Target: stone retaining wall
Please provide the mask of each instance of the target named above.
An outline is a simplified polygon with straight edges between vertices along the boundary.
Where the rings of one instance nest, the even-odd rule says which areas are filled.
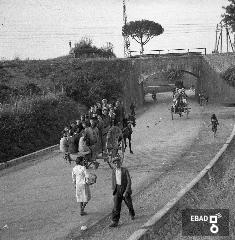
[[[203,56],[203,59],[201,67],[200,80],[198,83],[199,84],[198,88],[199,92],[203,90],[205,90],[207,93],[210,102],[231,103],[235,103],[235,89],[231,86],[230,86],[222,79],[221,74],[225,71],[230,67],[235,65],[235,55],[233,54],[229,55],[221,54],[216,55],[212,54],[214,55],[209,55]]]
[[[207,186],[220,180],[226,171],[229,167],[231,162],[234,160],[224,157],[225,153],[230,150],[230,148],[234,147],[235,141],[235,125],[233,131],[233,132],[224,145],[221,149],[206,167],[199,173],[197,177],[176,195],[176,197],[166,204],[166,206],[158,212],[146,223],[137,231],[132,234],[128,240],[171,240],[182,230],[181,212],[183,209],[192,208],[199,208],[202,202],[207,201],[207,195],[206,188]]]
[[[17,158],[11,160],[3,163],[0,163],[0,170],[10,167],[14,166],[21,163],[34,159],[35,160],[37,160],[33,158],[35,158],[51,152],[57,149],[59,149],[59,145],[57,144],[58,145],[51,146],[47,148],[34,152],[30,154],[28,154],[24,156]]]

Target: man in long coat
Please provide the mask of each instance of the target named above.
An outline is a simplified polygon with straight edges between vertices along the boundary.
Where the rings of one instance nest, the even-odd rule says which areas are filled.
[[[114,202],[114,205],[112,213],[112,223],[108,226],[113,227],[117,227],[119,222],[121,209],[122,201],[123,199],[129,210],[129,214],[130,214],[132,220],[134,220],[135,214],[133,207],[131,195],[132,194],[131,185],[131,180],[128,169],[123,167],[121,167],[121,160],[120,156],[118,156],[113,159],[113,163],[115,167],[112,172],[112,186]]]

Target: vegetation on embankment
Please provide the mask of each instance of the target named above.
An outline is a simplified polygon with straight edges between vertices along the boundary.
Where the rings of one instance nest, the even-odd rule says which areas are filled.
[[[69,124],[69,122],[79,117],[81,110],[81,105],[88,107],[96,102],[106,98],[111,102],[123,96],[124,88],[124,83],[132,65],[120,60],[106,60],[102,59],[82,60],[67,57],[48,60],[27,60],[23,61],[17,60],[0,62],[0,130],[1,134],[0,139],[0,162],[6,161],[29,153],[48,146],[58,143],[64,126]]]
[[[212,240],[216,239],[231,240],[235,240],[235,227],[234,229],[235,223],[235,163],[234,159],[235,151],[235,141],[233,140],[229,148],[226,152],[224,157],[230,159],[230,164],[228,168],[221,179],[216,181],[212,181],[204,190],[206,195],[202,195],[201,204],[197,207],[200,209],[229,209],[230,236],[225,236],[221,238],[213,236],[203,237],[198,236],[192,237],[186,236],[182,236],[181,232],[175,240]]]
[[[229,85],[233,87],[235,87],[235,66],[233,66],[229,68],[222,74],[222,77],[228,84]]]
[[[106,98],[111,101],[123,95],[123,87],[127,74],[130,70],[131,64],[119,59],[114,60],[98,59],[83,60],[71,58],[61,58],[49,60],[13,61],[0,62],[0,83],[12,88],[14,91],[28,85],[29,83],[34,84],[40,88],[45,95],[48,92],[60,93],[63,92],[68,96],[79,102],[88,106],[101,98]]]
[[[35,151],[58,143],[63,129],[70,121],[79,118],[81,112],[85,112],[85,108],[77,103],[62,95],[49,94],[45,96],[34,96],[31,98],[24,98],[20,100],[15,104],[5,105],[2,106],[0,114],[0,162],[4,162],[9,160]]]

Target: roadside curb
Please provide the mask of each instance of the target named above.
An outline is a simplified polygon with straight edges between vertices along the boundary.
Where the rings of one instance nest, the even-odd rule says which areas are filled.
[[[175,197],[171,200],[160,210],[153,216],[138,230],[133,233],[127,240],[148,240],[153,239],[157,240],[166,239],[173,239],[181,229],[181,210],[188,208],[197,208],[206,194],[205,192],[205,188],[210,182],[215,182],[221,178],[223,174],[226,170],[229,165],[229,162],[223,162],[223,156],[226,151],[229,147],[232,141],[235,140],[235,124],[233,130],[233,131],[217,154],[215,156],[203,170],[188,184],[181,191],[177,193]]]
[[[17,158],[11,160],[0,164],[0,170],[2,170],[19,164],[27,161],[32,159],[32,158],[41,156],[45,154],[53,151],[59,148],[59,144],[55,145],[54,145],[47,148],[42,149],[32,153],[25,155],[21,157]]]

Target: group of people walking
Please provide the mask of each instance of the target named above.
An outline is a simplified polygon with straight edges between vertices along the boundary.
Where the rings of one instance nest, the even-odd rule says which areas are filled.
[[[121,166],[121,157],[117,154],[117,150],[121,141],[125,142],[125,148],[126,146],[126,138],[129,138],[129,143],[130,153],[133,153],[130,142],[132,131],[131,125],[135,124],[133,117],[135,118],[135,105],[132,103],[130,107],[130,114],[127,118],[123,104],[118,100],[113,104],[109,104],[105,98],[103,100],[90,107],[89,111],[85,114],[81,115],[80,119],[72,123],[63,130],[63,136],[60,141],[60,149],[64,154],[64,158],[70,163],[74,160],[76,164],[72,171],[72,178],[76,191],[76,199],[80,204],[80,211],[81,217],[87,213],[84,210],[91,197],[89,185],[94,183],[96,180],[96,176],[88,171],[89,164],[93,164],[96,170],[100,164],[97,161],[99,153],[112,152],[112,164],[108,164],[112,169],[112,185],[114,200],[114,207],[112,213],[112,222],[110,227],[117,227],[120,216],[121,206],[122,200],[124,200],[129,209],[131,217],[133,220],[135,215],[131,198],[131,179],[128,170]]]
[[[117,227],[119,222],[121,210],[122,201],[124,201],[128,208],[131,219],[134,220],[135,218],[135,212],[133,206],[132,199],[131,178],[129,172],[127,168],[121,166],[121,159],[118,155],[113,158],[112,162],[114,166],[112,169],[112,192],[114,204],[112,212],[112,221],[109,227]],[[90,179],[90,174],[86,168],[83,164],[82,157],[78,157],[76,160],[76,165],[72,171],[72,178],[76,191],[76,199],[80,206],[80,215],[83,216],[87,214],[84,210],[87,204],[91,198],[91,194],[89,186],[89,181],[96,182],[91,180]],[[91,176],[96,179],[96,176]]]
[[[96,160],[98,154],[103,153],[112,148],[117,144],[117,139],[123,139],[126,146],[126,137],[129,141],[130,152],[132,153],[130,141],[132,132],[131,123],[133,124],[133,118],[132,121],[126,117],[126,113],[123,104],[118,100],[113,104],[108,104],[107,100],[103,98],[102,103],[96,103],[95,105],[91,106],[87,114],[81,115],[80,120],[76,120],[76,122],[71,123],[69,127],[65,127],[60,143],[60,150],[65,153],[64,158],[71,163],[73,154],[82,153],[90,153],[89,160],[97,169],[98,163]],[[129,107],[131,108],[131,113],[129,117],[133,117],[135,114],[135,107],[133,104]]]

